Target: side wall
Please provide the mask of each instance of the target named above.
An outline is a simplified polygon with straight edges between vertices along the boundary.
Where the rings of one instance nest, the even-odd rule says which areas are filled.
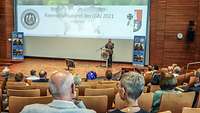
[[[190,62],[199,61],[200,61],[200,7],[200,0],[151,0],[151,10],[150,41],[150,64],[170,65],[173,63],[184,65]],[[195,20],[196,34],[195,40],[191,43],[186,42],[186,34],[188,23],[191,20]],[[184,34],[185,39],[181,40],[177,40],[176,36],[179,32]]]

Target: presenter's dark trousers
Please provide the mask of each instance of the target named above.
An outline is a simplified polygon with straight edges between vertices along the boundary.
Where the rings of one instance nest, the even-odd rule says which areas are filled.
[[[108,67],[112,67],[112,55],[113,54],[109,55],[108,62]]]

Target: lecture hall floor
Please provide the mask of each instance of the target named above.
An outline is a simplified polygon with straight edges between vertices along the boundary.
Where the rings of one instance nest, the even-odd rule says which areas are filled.
[[[57,70],[57,71],[61,71],[65,70],[66,67],[65,60],[61,59],[53,59],[35,58],[25,58],[25,59],[22,63],[18,63],[11,66],[10,65],[11,72],[21,72],[25,74],[25,75],[29,75],[31,69],[35,69],[37,72],[38,74],[39,70],[43,69],[47,71],[48,75],[51,75],[51,73]],[[96,72],[97,74],[97,76],[104,76],[105,72],[107,68],[100,66],[105,62],[89,61],[84,61],[76,60],[75,63],[76,67],[74,68],[72,72],[80,75],[84,78],[87,72],[91,71],[92,70]],[[134,66],[130,63],[113,63],[113,64],[112,68],[110,68],[113,72],[114,73],[119,72],[121,68],[126,67],[132,67]]]

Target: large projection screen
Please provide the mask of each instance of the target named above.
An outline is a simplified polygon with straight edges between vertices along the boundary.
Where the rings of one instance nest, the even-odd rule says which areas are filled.
[[[100,53],[101,53],[100,49],[104,46],[108,38],[112,38],[115,45],[113,59],[114,61],[127,62],[132,62],[133,44],[134,36],[145,36],[147,39],[147,44],[146,46],[148,51],[148,7],[149,5],[148,0],[17,0],[16,12],[17,14],[17,31],[24,32],[25,38],[25,56],[47,57],[64,58],[82,59],[89,60],[101,60]],[[145,58],[148,60],[148,53]]]

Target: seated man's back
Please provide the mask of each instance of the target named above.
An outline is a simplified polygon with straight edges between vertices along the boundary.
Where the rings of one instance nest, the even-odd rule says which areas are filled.
[[[20,112],[23,113],[96,113],[95,111],[84,108],[81,108],[75,105],[73,102],[67,101],[54,100],[54,101],[48,104],[34,104],[23,107],[25,108]]]
[[[22,113],[96,113],[95,111],[86,109],[85,105],[82,103],[78,101],[75,101],[73,100],[76,96],[74,80],[72,74],[69,72],[56,72],[52,74],[49,80],[49,90],[53,98],[53,100],[51,103],[47,104],[34,104],[25,106],[21,112]]]

